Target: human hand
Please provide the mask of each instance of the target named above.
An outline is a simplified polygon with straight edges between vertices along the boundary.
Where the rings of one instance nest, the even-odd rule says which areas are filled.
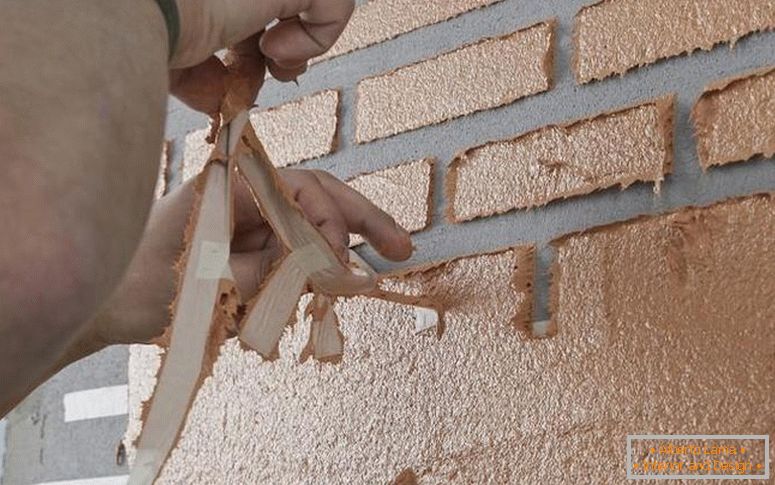
[[[169,304],[173,301],[177,276],[172,268],[182,251],[182,237],[188,213],[193,202],[193,180],[157,202],[139,248],[119,289],[77,344],[77,348],[94,350],[111,344],[124,343],[147,343],[160,336],[170,322]],[[322,234],[343,260],[347,261],[350,232],[360,234],[384,257],[395,261],[406,260],[413,251],[408,232],[398,226],[391,217],[376,207],[363,196],[328,173],[314,170],[284,169],[279,172],[288,189],[309,220]],[[283,249],[268,224],[261,216],[245,184],[241,180],[235,186],[235,229],[231,247],[230,265],[243,301],[253,297],[274,264],[283,253]]]
[[[331,47],[343,30],[354,8],[354,0],[178,0],[181,23],[181,30],[177,47],[171,61],[170,91],[193,109],[212,115],[217,114],[225,87],[226,69],[214,53],[226,47],[233,47],[260,32],[275,19],[280,20],[261,34],[255,55],[264,57],[266,67],[274,78],[283,81],[294,80],[306,70],[308,60],[325,52]]]

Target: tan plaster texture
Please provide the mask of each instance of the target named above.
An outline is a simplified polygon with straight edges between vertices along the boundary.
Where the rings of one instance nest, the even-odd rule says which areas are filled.
[[[574,385],[575,397],[541,412],[570,414],[587,423],[571,433],[578,439],[589,436],[583,450],[600,450],[599,446],[616,448],[616,453],[605,453],[603,477],[595,483],[624,483],[625,434],[775,434],[775,223],[775,198],[770,193],[655,217],[646,217],[573,235],[557,241],[557,259],[551,287],[557,336],[567,342],[564,356],[555,366],[571,379],[554,381],[554,373],[545,373],[544,392],[554,396],[556,385]],[[608,436],[596,435],[602,430],[608,430]]]
[[[128,463],[133,464],[136,453],[135,442],[139,437],[142,427],[142,420],[143,404],[151,398],[157,382],[156,378],[164,350],[156,345],[147,345],[135,344],[129,346],[128,377],[129,388],[128,403],[128,423],[123,442],[127,453]]]
[[[209,129],[202,129],[191,132],[186,135],[184,143],[184,149],[182,167],[182,176],[184,181],[191,179],[200,173],[203,169],[210,155],[214,145],[207,143],[206,139],[210,131]]]
[[[446,182],[447,216],[451,221],[458,222],[524,208],[536,207],[558,199],[585,194],[616,185],[624,188],[637,181],[654,182],[656,190],[666,174],[670,172],[672,163],[672,132],[673,98],[669,96],[610,113],[605,113],[564,126],[548,126],[510,140],[492,142],[466,151],[451,162]]]
[[[360,175],[349,180],[348,185],[362,194],[378,207],[390,215],[405,229],[411,233],[427,228],[433,212],[432,201],[434,159],[422,159],[371,173]],[[353,245],[363,242],[360,236],[355,235],[351,239]]]
[[[514,398],[523,371],[542,367],[530,350],[543,344],[528,342],[513,320],[529,318],[532,301],[528,287],[533,265],[531,249],[519,248],[499,253],[462,258],[386,284],[389,289],[401,289],[409,293],[430,292],[447,304],[446,328],[440,340],[432,334],[415,335],[415,308],[361,297],[337,303],[336,308],[345,339],[345,354],[340,365],[298,364],[298,358],[308,338],[309,322],[299,313],[299,323],[281,339],[279,361],[266,363],[256,353],[242,350],[236,341],[228,341],[194,404],[177,448],[173,453],[158,483],[359,483],[386,482],[399,475],[401,470],[469,449],[470,445],[514,434],[502,424],[510,414],[527,412]],[[140,387],[132,382],[132,393]]]
[[[252,112],[250,118],[254,128],[273,164],[279,168],[295,164],[305,160],[316,158],[332,153],[336,149],[339,105],[339,92],[335,90],[326,90],[299,99],[275,108]]]
[[[775,3],[768,0],[602,0],[581,9],[576,17],[574,27],[574,51],[573,66],[576,79],[581,83],[623,73],[630,69],[699,49],[709,50],[718,43],[733,43],[739,38],[751,33],[775,28]]]
[[[337,147],[339,99],[339,92],[335,90],[325,90],[270,109],[251,112],[250,120],[270,159],[275,167],[284,167],[332,153]],[[184,181],[202,172],[214,146],[206,141],[210,128],[193,131],[185,137],[182,172]]]
[[[775,68],[770,67],[756,72],[721,81],[708,86],[695,105],[692,113],[697,141],[697,149],[702,168],[747,160],[757,155],[768,157],[775,155]]]
[[[323,55],[313,60],[315,62],[326,60],[391,39],[422,27],[445,21],[472,10],[496,3],[502,0],[452,0],[419,2],[415,0],[371,0],[355,8],[348,24],[333,47]]]
[[[552,69],[553,21],[548,21],[496,38],[488,39],[388,73],[360,81],[357,90],[358,96],[356,108],[356,142],[362,143],[394,135],[480,111],[512,103],[518,99],[550,89]]]

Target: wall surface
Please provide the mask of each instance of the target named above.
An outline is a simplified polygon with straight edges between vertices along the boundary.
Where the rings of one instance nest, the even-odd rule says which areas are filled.
[[[341,365],[297,361],[310,329],[302,314],[280,343],[281,359],[269,363],[230,340],[192,407],[186,428],[162,475],[161,483],[386,483],[398,478],[426,482],[619,483],[625,479],[625,435],[643,433],[775,434],[775,198],[775,93],[775,1],[624,0],[547,2],[535,0],[421,2],[374,0],[361,5],[334,55],[316,62],[296,85],[267,81],[252,120],[277,165],[325,169],[360,188],[414,232],[415,255],[406,263],[388,265],[364,245],[357,248],[377,269],[397,275],[390,283],[403,290],[429,292],[450,306],[441,337],[416,332],[413,308],[358,297],[336,303],[346,347]],[[207,120],[175,104],[167,125],[172,142],[171,186],[196,173],[209,153],[201,135]],[[130,442],[140,430],[139,405],[152,394],[159,350],[135,346],[130,361]]]

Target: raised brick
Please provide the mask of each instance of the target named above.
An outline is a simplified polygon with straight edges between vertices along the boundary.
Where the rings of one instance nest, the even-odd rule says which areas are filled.
[[[734,42],[739,38],[753,32],[775,28],[775,3],[770,1],[750,0],[603,0],[581,9],[576,18],[574,28],[574,70],[577,80],[582,83],[616,74],[620,74],[632,68],[699,49],[709,50],[716,44],[724,42]]]
[[[326,155],[334,151],[337,145],[337,135],[339,103],[339,92],[335,90],[326,90],[299,99],[281,106],[262,111],[251,113],[250,119],[270,158],[276,166],[283,167]]]
[[[694,107],[692,114],[697,140],[697,148],[700,162],[703,168],[740,161],[744,161],[757,155],[768,157],[775,155],[775,68],[768,68],[759,71],[719,82],[708,86]]]
[[[430,221],[433,206],[432,197],[434,159],[422,159],[375,172],[358,176],[348,181],[349,185],[369,199],[377,206],[389,214],[405,229],[410,232],[415,232],[426,228]],[[352,239],[352,245],[361,243],[362,239],[355,235]]]
[[[358,85],[356,139],[360,144],[480,111],[504,105],[526,96],[548,90],[551,84],[553,31],[553,21],[547,21],[498,38],[487,39],[428,60],[400,68],[392,72],[362,80]]]
[[[510,140],[492,142],[466,151],[452,162],[446,179],[447,215],[451,221],[458,222],[524,208],[539,206],[557,199],[580,195],[616,185],[624,188],[637,181],[655,182],[657,188],[665,175],[670,172],[672,163],[672,125],[673,97],[669,96],[610,113],[605,113],[564,126],[548,126]]]
[[[502,1],[503,0],[450,0],[430,2],[419,2],[415,0],[371,0],[355,9],[347,26],[333,47],[325,54],[314,60],[321,61],[341,55],[391,39],[422,27],[445,21],[469,11]]]
[[[335,90],[325,90],[277,107],[251,113],[250,119],[270,158],[275,166],[283,167],[329,154],[336,149],[337,141],[339,101],[339,92]],[[200,172],[207,160],[213,147],[205,139],[210,130],[202,129],[188,134],[185,143],[183,169],[184,180]]]

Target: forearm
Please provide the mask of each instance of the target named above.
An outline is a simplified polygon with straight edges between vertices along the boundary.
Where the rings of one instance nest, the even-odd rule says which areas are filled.
[[[0,240],[0,413],[33,389],[55,367],[119,283],[137,247],[151,203],[163,131],[167,76],[167,39],[163,18],[152,0],[29,0],[4,2],[0,21],[0,163],[4,169],[0,184],[0,220],[5,223]]]

